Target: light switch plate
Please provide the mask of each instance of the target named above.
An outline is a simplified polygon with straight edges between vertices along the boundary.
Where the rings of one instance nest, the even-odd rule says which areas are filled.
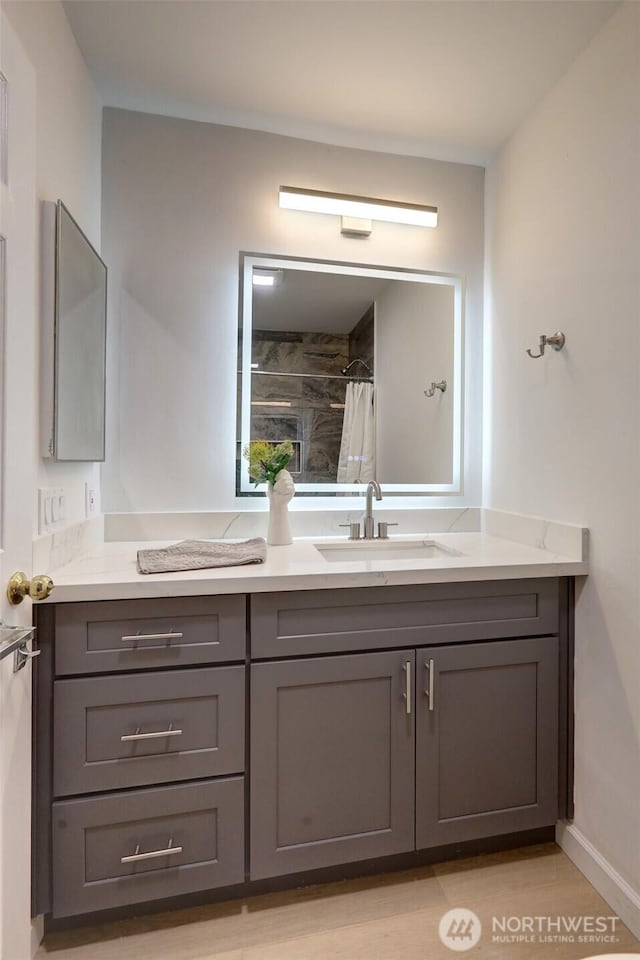
[[[38,529],[39,535],[45,535],[60,527],[66,518],[66,496],[63,488],[38,488]]]

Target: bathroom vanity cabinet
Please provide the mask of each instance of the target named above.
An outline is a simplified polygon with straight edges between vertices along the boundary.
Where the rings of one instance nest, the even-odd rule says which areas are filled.
[[[539,579],[181,598],[50,604],[38,610],[39,656],[35,716],[35,762],[34,911],[55,918],[290,875],[293,883],[312,871],[549,826],[568,812],[571,787],[571,579]]]
[[[261,878],[535,828],[556,822],[558,811],[559,660],[560,580],[537,580],[375,589],[266,594],[251,598],[252,665],[251,670],[251,878]]]

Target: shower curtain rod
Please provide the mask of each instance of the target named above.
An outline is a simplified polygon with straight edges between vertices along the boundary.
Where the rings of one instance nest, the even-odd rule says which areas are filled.
[[[373,378],[363,377],[353,377],[338,375],[325,375],[306,373],[297,373],[270,371],[252,370],[251,375],[261,375],[285,377],[303,377],[321,379],[339,380],[345,382],[353,381],[356,382],[365,382],[374,383]]]

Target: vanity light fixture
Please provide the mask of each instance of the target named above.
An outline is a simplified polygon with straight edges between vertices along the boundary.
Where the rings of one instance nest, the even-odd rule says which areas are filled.
[[[341,216],[342,220],[341,232],[348,235],[367,236],[371,233],[373,220],[427,227],[437,226],[438,211],[436,207],[383,199],[363,197],[288,186],[279,186],[279,208]]]

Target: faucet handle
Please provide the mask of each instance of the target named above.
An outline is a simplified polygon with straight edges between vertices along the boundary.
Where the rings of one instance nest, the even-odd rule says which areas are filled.
[[[378,539],[389,539],[388,528],[392,526],[397,526],[400,524],[398,522],[378,521]]]
[[[342,523],[339,524],[340,527],[348,527],[350,531],[348,540],[357,540],[361,539],[360,521],[354,521],[356,522]]]

